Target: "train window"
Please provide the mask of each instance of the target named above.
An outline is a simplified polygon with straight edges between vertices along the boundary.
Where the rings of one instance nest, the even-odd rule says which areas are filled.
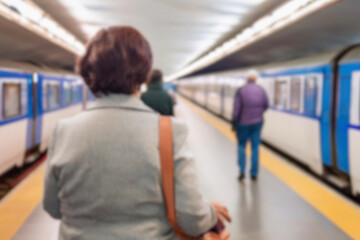
[[[234,85],[228,85],[227,88],[227,97],[229,97],[233,98],[235,95],[235,93],[236,89]]]
[[[48,83],[46,87],[46,91],[47,91],[46,95],[47,101],[47,105],[45,109],[52,110],[50,109],[54,109],[60,106],[60,91],[59,84],[54,82],[55,83]]]
[[[275,84],[275,107],[282,109],[286,109],[287,108],[288,92],[287,81],[281,80],[277,80]]]
[[[351,85],[350,92],[351,90],[350,97],[350,124],[352,125],[359,126],[360,124],[360,71],[357,71],[352,73],[351,81]]]
[[[86,96],[87,94],[87,99],[88,101],[92,101],[95,100],[95,97],[91,90],[88,88],[87,87],[87,92]]]
[[[234,98],[238,89],[235,85],[232,85],[228,88],[230,88],[229,92],[229,96],[233,98]]]
[[[72,88],[72,101],[73,103],[77,103],[81,102],[81,92],[82,94],[81,89],[82,91],[81,85],[74,84]]]
[[[290,104],[290,109],[294,111],[298,111],[300,110],[301,100],[301,79],[298,77],[294,77],[291,81],[291,87]]]
[[[213,86],[211,83],[209,83],[206,88],[207,88],[207,89],[209,93],[212,92]]]
[[[66,82],[65,81],[63,87],[64,85],[63,97],[64,105],[66,106],[71,104],[72,98],[72,88],[70,83]]]
[[[272,78],[261,78],[263,79],[259,81],[259,83],[264,89],[267,95],[269,101],[269,105],[272,106],[274,106],[274,99],[275,101],[274,94],[275,93],[274,88],[275,80]]]
[[[316,115],[317,97],[318,87],[317,78],[313,76],[310,76],[306,78],[305,85],[305,93],[304,106],[304,110],[305,114],[312,115]]]
[[[21,87],[20,83],[4,83],[3,88],[3,117],[5,119],[20,116],[21,114]]]
[[[78,86],[74,84],[72,88],[72,94],[71,92],[72,96],[72,103],[77,103],[79,101],[78,90]]]
[[[215,83],[213,83],[209,85],[209,92],[214,93],[216,92],[216,88],[217,88]]]
[[[214,92],[219,94],[221,91],[221,85],[219,83],[215,83],[217,84],[214,84]]]

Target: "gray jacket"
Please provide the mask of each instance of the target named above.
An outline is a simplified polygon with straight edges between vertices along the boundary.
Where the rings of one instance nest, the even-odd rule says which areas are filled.
[[[45,189],[43,203],[45,210],[52,216],[61,220],[59,239],[64,240],[101,240],[136,239],[147,240],[176,239],[172,228],[166,217],[166,211],[162,191],[158,142],[158,115],[136,98],[126,95],[115,94],[98,99],[95,107],[101,109],[85,111],[69,119],[60,121],[54,130],[48,152],[48,165],[45,180]],[[186,142],[187,134],[187,127],[177,119],[173,119],[175,174],[176,206],[178,223],[186,233],[196,236],[208,230],[216,224],[217,218],[214,210],[201,194],[198,188],[193,158]]]

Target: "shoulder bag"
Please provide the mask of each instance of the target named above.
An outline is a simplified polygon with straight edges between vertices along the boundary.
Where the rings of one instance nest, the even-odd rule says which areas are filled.
[[[176,218],[175,201],[174,169],[173,148],[172,123],[170,117],[160,116],[159,119],[159,145],[160,151],[161,169],[163,188],[164,197],[167,211],[167,218],[170,223],[174,229],[177,236],[180,240],[222,240],[221,236],[214,232],[209,232],[205,234],[201,237],[193,237],[187,236],[177,224]]]

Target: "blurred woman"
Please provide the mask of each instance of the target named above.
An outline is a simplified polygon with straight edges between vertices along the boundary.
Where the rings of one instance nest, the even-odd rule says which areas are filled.
[[[176,239],[173,228],[166,218],[166,212],[162,190],[159,154],[158,114],[142,103],[139,92],[140,86],[148,80],[152,67],[152,53],[148,42],[138,31],[130,27],[113,27],[101,31],[88,43],[86,53],[77,61],[77,68],[90,89],[98,98],[94,107],[83,112],[69,119],[60,121],[55,128],[48,151],[48,164],[45,181],[45,190],[43,204],[46,211],[53,217],[61,220],[59,239],[95,240],[104,239]],[[172,119],[173,131],[177,222],[186,234],[193,236],[198,236],[218,225],[218,219],[229,219],[226,208],[221,205],[211,204],[200,194],[197,184],[192,156],[186,144],[187,132],[186,126],[178,120]]]

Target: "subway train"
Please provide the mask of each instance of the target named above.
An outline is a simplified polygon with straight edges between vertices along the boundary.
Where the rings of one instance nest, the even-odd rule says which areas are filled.
[[[279,63],[274,63],[252,67],[259,71],[260,77],[258,84],[263,87],[268,96],[270,106],[264,117],[264,126],[262,136],[263,141],[301,163],[314,173],[342,189],[348,189],[353,196],[360,196],[360,46],[352,46],[345,49]],[[245,76],[248,68],[223,72],[219,72],[177,80],[177,84],[179,93],[227,120],[231,120],[235,94],[240,86],[245,84]]]
[[[0,176],[15,166],[21,167],[24,163],[34,161],[46,150],[49,143],[49,138],[53,128],[58,120],[71,116],[79,112],[85,107],[88,101],[90,105],[94,101],[94,97],[89,90],[85,87],[81,78],[68,72],[37,66],[31,64],[0,60],[0,137]]]

